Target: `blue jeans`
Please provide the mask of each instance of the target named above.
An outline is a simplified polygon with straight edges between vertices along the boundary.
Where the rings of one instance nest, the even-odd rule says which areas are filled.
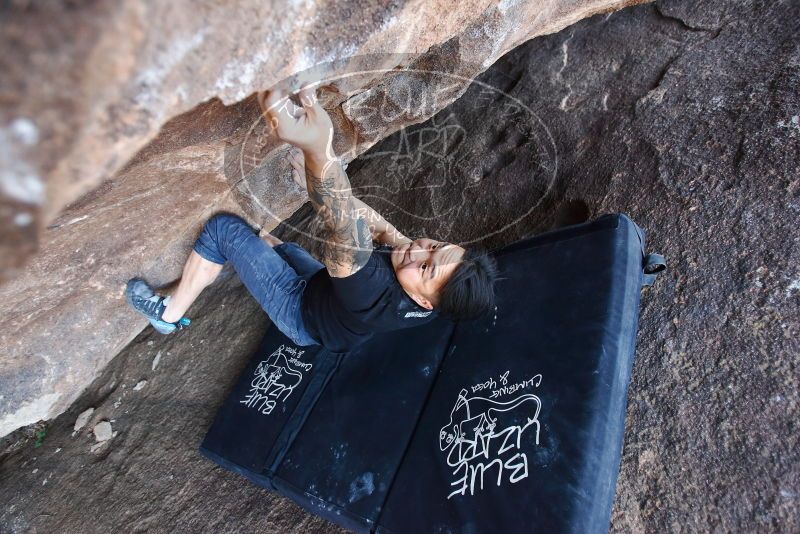
[[[208,221],[194,246],[194,251],[206,260],[219,264],[230,261],[245,286],[280,330],[298,346],[305,346],[317,344],[305,328],[302,317],[301,305],[304,288],[311,276],[325,267],[296,243],[283,243],[273,248],[264,242],[244,220],[237,216],[221,214],[213,217]]]

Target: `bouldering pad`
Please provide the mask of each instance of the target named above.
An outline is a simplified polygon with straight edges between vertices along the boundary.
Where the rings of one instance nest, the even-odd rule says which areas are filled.
[[[308,510],[355,532],[607,532],[622,448],[627,390],[634,356],[640,292],[665,265],[662,256],[645,254],[644,232],[625,215],[617,214],[527,239],[495,253],[500,270],[496,310],[480,320],[455,323],[440,318],[421,327],[382,334],[348,353],[333,353],[320,347],[296,347],[275,328],[269,330],[260,348],[220,410],[200,449],[207,457],[263,486],[287,496]]]

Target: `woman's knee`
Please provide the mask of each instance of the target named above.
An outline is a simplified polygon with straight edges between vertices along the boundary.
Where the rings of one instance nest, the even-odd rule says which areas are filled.
[[[254,234],[254,230],[245,220],[238,216],[224,213],[215,215],[208,220],[198,241],[204,250],[212,250],[214,258],[205,258],[221,263],[228,259],[231,252],[238,248],[238,244]]]
[[[245,220],[238,216],[224,213],[215,215],[207,221],[204,228],[204,232],[214,239],[215,242],[219,243],[226,240],[232,235],[238,234],[245,230],[248,233],[254,233],[254,231]]]
[[[232,226],[250,226],[240,217],[235,215],[224,213],[213,215],[206,223],[204,228],[212,233],[219,233],[220,231]]]

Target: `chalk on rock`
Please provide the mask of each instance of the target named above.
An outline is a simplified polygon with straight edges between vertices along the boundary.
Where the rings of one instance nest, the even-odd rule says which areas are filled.
[[[100,442],[107,441],[113,437],[112,432],[112,427],[110,422],[106,421],[102,421],[94,427],[94,434],[97,441]]]
[[[158,351],[152,363],[152,370],[155,370],[157,367],[160,361],[161,355],[161,351]]]
[[[73,430],[77,432],[85,426],[94,411],[94,408],[89,408],[80,414],[76,420],[74,426]]]
[[[147,380],[141,380],[134,386],[133,390],[135,391],[139,391],[144,388],[144,387],[147,383]]]

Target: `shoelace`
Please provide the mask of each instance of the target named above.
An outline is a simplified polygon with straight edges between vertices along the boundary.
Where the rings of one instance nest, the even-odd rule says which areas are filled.
[[[156,318],[160,318],[161,314],[159,313],[162,306],[162,298],[158,297],[152,297],[145,299],[140,297],[136,297],[137,303],[139,308],[146,313],[150,315],[154,315]]]

